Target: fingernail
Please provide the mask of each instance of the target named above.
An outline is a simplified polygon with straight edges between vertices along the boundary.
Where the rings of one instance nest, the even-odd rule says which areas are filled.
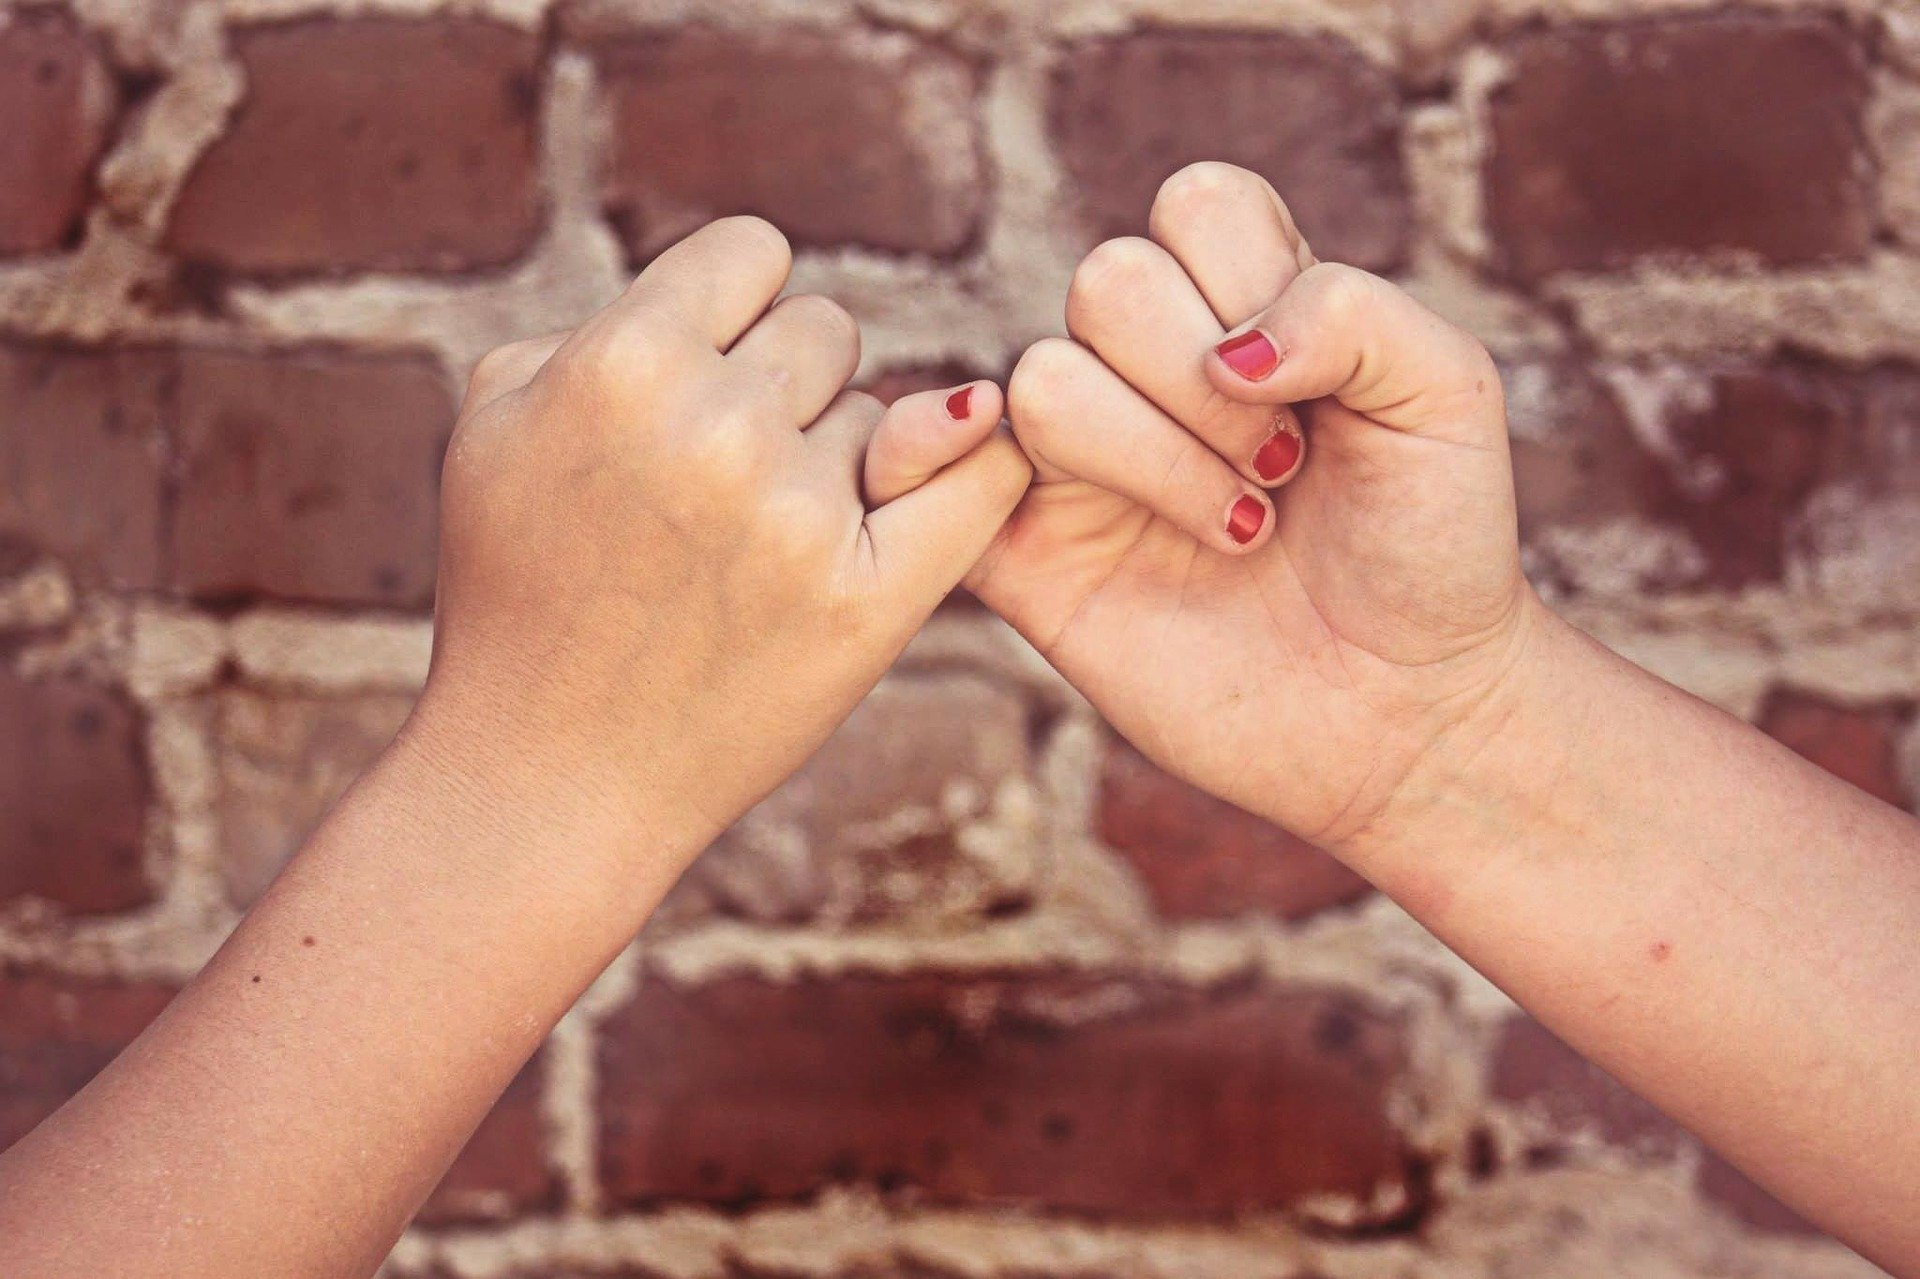
[[[1251,381],[1262,381],[1277,368],[1279,361],[1277,350],[1269,338],[1257,328],[1222,341],[1215,349],[1224,363],[1241,377]]]
[[[965,421],[970,415],[971,403],[974,387],[969,385],[952,393],[945,401],[945,411],[950,418],[957,421]]]
[[[1262,481],[1269,483],[1277,482],[1292,470],[1301,456],[1303,443],[1300,437],[1285,429],[1277,431],[1261,446],[1252,459],[1253,469]]]
[[[1243,495],[1232,506],[1227,523],[1228,535],[1238,544],[1244,545],[1252,541],[1258,534],[1266,519],[1266,507],[1257,499],[1249,495]]]

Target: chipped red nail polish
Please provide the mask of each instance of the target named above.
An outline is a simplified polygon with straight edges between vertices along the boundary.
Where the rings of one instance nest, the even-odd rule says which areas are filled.
[[[1238,375],[1250,381],[1261,381],[1275,371],[1279,362],[1278,352],[1269,338],[1256,329],[1224,340],[1215,349],[1222,361]]]
[[[1238,544],[1245,545],[1257,536],[1265,521],[1266,508],[1259,500],[1249,495],[1243,495],[1232,506],[1227,523],[1228,535]]]
[[[952,393],[945,401],[945,410],[948,416],[957,421],[965,421],[971,414],[971,401],[974,389],[971,384]]]
[[[1292,432],[1281,430],[1275,432],[1258,450],[1252,460],[1253,469],[1263,482],[1274,483],[1288,474],[1297,463],[1302,453],[1303,441]]]

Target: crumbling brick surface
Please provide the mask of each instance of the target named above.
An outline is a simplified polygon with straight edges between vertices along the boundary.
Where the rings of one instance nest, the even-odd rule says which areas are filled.
[[[712,215],[757,211],[790,232],[806,289],[833,293],[864,322],[862,383],[887,397],[1010,369],[1031,339],[1056,328],[1074,258],[1098,237],[1140,232],[1156,185],[1188,160],[1229,159],[1270,177],[1321,255],[1388,273],[1490,343],[1508,385],[1525,566],[1547,598],[1596,635],[1874,795],[1911,806],[1920,770],[1920,28],[1895,0],[1701,5],[1664,0],[884,2],[799,5],[780,0],[323,0],[127,5],[32,0],[0,9],[0,943],[18,961],[0,976],[0,1141],[22,1135],[138,1033],[404,720],[426,668],[434,576],[436,471],[468,367],[490,345],[571,325],[670,241]],[[1874,1274],[1445,958],[1406,917],[1325,852],[1195,790],[1118,739],[981,610],[956,601],[818,755],[702,857],[644,936],[512,1085],[391,1262],[401,1279],[682,1277],[1644,1274],[1869,1279]]]

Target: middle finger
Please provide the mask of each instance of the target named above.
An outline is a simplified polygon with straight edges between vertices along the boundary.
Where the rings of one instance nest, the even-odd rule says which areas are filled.
[[[1081,263],[1068,293],[1067,316],[1068,330],[1120,376],[1198,438],[1243,475],[1262,485],[1271,485],[1288,475],[1299,455],[1300,426],[1291,408],[1241,404],[1217,393],[1205,375],[1204,356],[1226,333],[1208,303],[1180,265],[1166,250],[1146,239],[1122,238],[1101,244]]]

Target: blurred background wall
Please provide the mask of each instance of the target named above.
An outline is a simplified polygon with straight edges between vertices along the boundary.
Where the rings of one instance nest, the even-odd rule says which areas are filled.
[[[710,215],[753,210],[781,223],[801,250],[795,287],[834,295],[866,323],[865,382],[882,394],[1008,370],[1027,341],[1055,330],[1072,262],[1100,236],[1138,231],[1157,183],[1188,159],[1228,158],[1271,176],[1322,253],[1393,275],[1491,344],[1509,376],[1529,570],[1549,598],[1606,641],[1897,804],[1920,783],[1920,371],[1920,6],[1901,0],[1706,5],[1682,0],[81,0],[0,7],[0,1143],[26,1131],[129,1040],[213,949],[331,800],[404,718],[429,654],[436,468],[467,368],[491,344],[576,323],[660,247]],[[1172,781],[1126,748],[985,613],[955,600],[820,757],[723,840],[508,1092],[391,1263],[402,1279],[557,1276],[1784,1276],[1872,1275],[1566,1050],[1329,858]]]

